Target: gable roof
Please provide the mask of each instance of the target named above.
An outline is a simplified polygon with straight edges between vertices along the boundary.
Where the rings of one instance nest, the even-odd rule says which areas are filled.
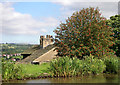
[[[40,47],[40,45],[35,46],[23,52],[22,55],[27,54],[31,54],[31,55],[22,60],[21,61],[21,62],[30,63],[37,58],[50,50],[55,47],[54,44],[52,45],[48,45],[47,47],[43,48]]]

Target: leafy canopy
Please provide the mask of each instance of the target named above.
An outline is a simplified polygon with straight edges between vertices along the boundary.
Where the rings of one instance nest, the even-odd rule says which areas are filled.
[[[104,54],[106,54],[114,50],[109,49],[109,46],[111,46],[115,43],[111,40],[113,40],[113,37],[110,35],[113,35],[112,28],[107,25],[106,24],[106,20],[103,16],[102,18],[98,8],[95,9],[90,7],[90,8],[83,9],[80,11],[73,13],[73,15],[66,20],[66,23],[61,23],[59,27],[57,27],[54,31],[56,34],[55,44],[58,48],[57,51],[58,51],[60,55],[66,55],[71,57],[75,56],[81,58],[86,55],[90,55],[91,54],[95,56],[100,57]]]
[[[108,25],[112,27],[113,28],[115,29],[113,31],[114,33],[113,37],[116,38],[115,45],[114,44],[111,48],[116,52],[115,54],[120,57],[120,15],[114,15],[116,16],[111,16],[109,20],[106,21]]]

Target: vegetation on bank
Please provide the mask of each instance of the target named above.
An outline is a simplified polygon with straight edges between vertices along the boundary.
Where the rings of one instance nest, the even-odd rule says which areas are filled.
[[[18,65],[11,61],[6,61],[2,62],[2,78],[3,80],[16,79],[22,79],[24,76],[24,71],[22,66],[20,65]]]
[[[63,77],[74,76],[87,75],[92,74],[96,74],[103,73],[104,70],[105,72],[106,65],[103,63],[105,62],[100,59],[94,58],[95,57],[91,55],[89,56],[85,56],[85,59],[84,60],[80,60],[77,58],[72,58],[74,59],[67,57],[68,56],[62,58],[62,57],[57,59],[53,61],[52,61],[50,65],[51,65],[50,71],[52,76],[57,76],[57,77],[61,76]]]
[[[102,73],[117,73],[118,71],[118,58],[116,57],[113,58],[113,56],[108,57],[108,56],[103,59],[99,59],[95,57],[92,55],[88,56],[84,56],[84,58],[85,59],[81,60],[77,58],[72,58],[65,56],[67,57],[61,57],[52,61],[50,64],[50,72],[51,76],[55,76],[60,77],[60,76],[64,77],[75,76],[87,75],[91,75],[94,74],[94,75]]]
[[[45,73],[48,74],[49,73],[48,68],[50,67],[49,63],[44,63],[40,65],[28,64],[21,64],[25,71],[26,71],[25,76],[27,78],[32,77],[36,77],[41,76]]]
[[[118,58],[114,56],[109,56],[108,58],[108,56],[103,59],[103,60],[106,66],[106,73],[118,73],[119,68],[120,70],[119,63],[120,58]]]
[[[37,78],[39,76],[43,76],[44,74],[45,72],[46,74],[47,75],[49,71],[48,72],[49,65],[50,67],[49,63],[44,63],[40,65],[26,64],[15,64],[15,62],[11,61],[7,61],[9,60],[2,62],[2,77],[3,81],[12,80],[16,79],[20,80],[18,79],[32,78]]]
[[[95,57],[92,55],[88,56],[84,56],[84,58],[85,59],[81,60],[75,57],[71,58],[67,56],[65,57],[60,57],[54,60],[49,63],[44,63],[40,65],[26,64],[15,64],[15,62],[7,61],[2,62],[2,78],[4,81],[7,80],[19,79],[32,78],[36,78],[40,76],[43,77],[46,75],[52,77],[70,77],[75,76],[92,75],[97,75],[103,73],[118,73],[118,62],[119,58],[118,57],[108,56],[104,57],[106,58],[100,59],[99,59]]]

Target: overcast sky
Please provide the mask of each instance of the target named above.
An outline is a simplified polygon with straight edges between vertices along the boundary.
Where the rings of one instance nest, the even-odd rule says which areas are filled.
[[[0,3],[0,27],[1,27],[0,31],[2,35],[2,41],[0,42],[17,43],[24,43],[39,44],[39,36],[41,35],[45,35],[50,34],[54,36],[53,30],[58,26],[59,26],[60,22],[64,22],[67,18],[71,16],[73,12],[78,11],[84,8],[91,7],[99,7],[100,11],[102,14],[102,16],[107,17],[105,18],[109,19],[109,17],[118,14],[118,2],[71,2],[67,0],[66,0],[62,2],[10,2]]]

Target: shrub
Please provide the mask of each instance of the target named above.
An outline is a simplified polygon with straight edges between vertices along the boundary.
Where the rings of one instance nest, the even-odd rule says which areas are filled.
[[[61,76],[65,76],[65,77],[70,75],[71,74],[71,70],[73,70],[69,68],[72,66],[72,62],[71,58],[67,57],[66,57],[61,58],[60,56],[60,58],[53,60],[50,64],[50,71],[52,76],[59,76],[57,77]]]
[[[111,54],[111,56],[107,57],[109,56],[105,57],[104,61],[106,66],[106,72],[109,73],[118,73],[118,61],[119,61],[117,57],[113,57]]]
[[[5,61],[3,62],[2,63],[2,78],[3,80],[16,79],[22,79],[24,75],[23,74],[24,72],[22,66],[14,63],[15,62],[9,61]]]
[[[66,23],[61,23],[59,27],[58,26],[56,30],[53,31],[56,33],[55,45],[59,48],[57,50],[61,55],[74,57],[75,56],[82,58],[84,56],[92,54],[93,55],[101,58],[104,55],[102,54],[106,54],[113,50],[108,47],[111,46],[115,43],[111,40],[114,40],[113,36],[110,35],[113,35],[113,29],[107,25],[106,24],[106,20],[103,16],[102,18],[98,8],[94,9],[95,8],[85,8],[87,9],[82,9],[81,11],[74,13],[73,14],[73,15],[66,20]]]
[[[103,63],[105,62],[100,59],[96,58],[92,55],[90,53],[90,56],[85,56],[85,60],[82,62],[84,62],[84,66],[83,67],[84,71],[88,74],[90,73],[95,74],[103,73],[104,69],[105,71],[106,65]]]
[[[58,76],[66,77],[73,76],[77,76],[89,74],[97,74],[102,73],[105,69],[106,65],[105,67],[104,61],[100,60],[102,59],[94,58],[94,56],[90,55],[91,56],[86,56],[84,60],[80,60],[77,58],[72,58],[65,56],[67,57],[60,57],[57,59],[53,60],[50,64],[50,68],[49,68],[51,76],[55,76],[60,77]]]
[[[79,58],[74,57],[76,58],[73,58],[72,63],[72,67],[71,68],[73,69],[72,73],[73,71],[72,75],[77,76],[81,75],[83,71],[83,61],[78,59]]]

